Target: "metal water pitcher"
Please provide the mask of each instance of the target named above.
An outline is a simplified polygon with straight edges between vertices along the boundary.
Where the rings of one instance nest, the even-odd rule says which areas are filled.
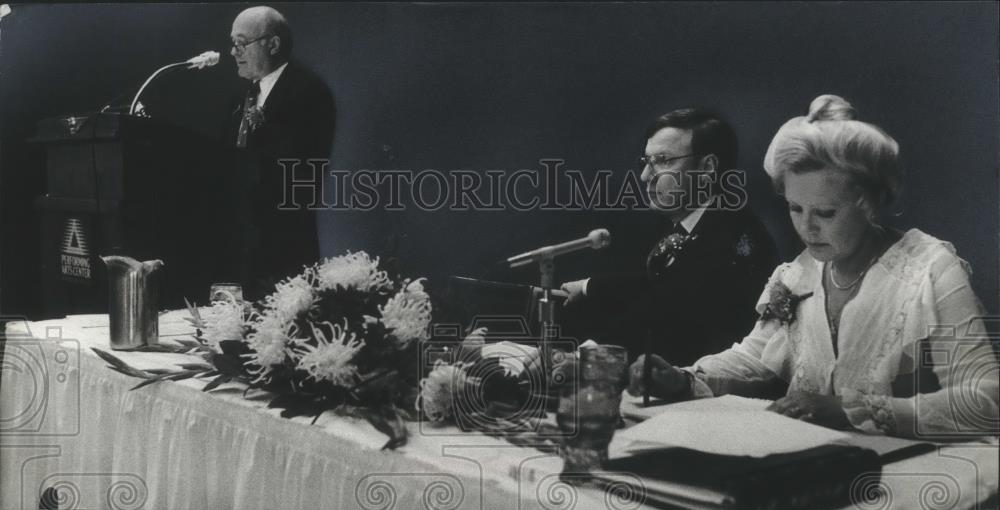
[[[126,256],[102,256],[101,258],[107,266],[109,288],[110,348],[116,350],[126,350],[156,344],[158,340],[158,301],[156,272],[164,264],[160,259],[142,262]]]

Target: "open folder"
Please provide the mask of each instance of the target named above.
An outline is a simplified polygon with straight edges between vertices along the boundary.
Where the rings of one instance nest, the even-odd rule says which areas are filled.
[[[593,474],[597,482],[618,487],[618,493],[633,494],[646,503],[671,507],[714,509],[818,509],[844,506],[850,504],[852,496],[878,486],[882,467],[875,451],[857,447],[838,445],[827,445],[790,453],[776,454],[760,457],[721,455],[674,447],[647,450],[609,461],[602,472]],[[629,486],[630,490],[622,492],[622,484]]]
[[[617,432],[609,450],[610,459],[603,472],[595,474],[596,481],[611,485],[626,484],[647,503],[686,508],[823,508],[849,504],[852,485],[859,480],[878,482],[882,463],[876,451],[846,444],[848,434],[790,418],[765,410],[769,402],[730,395],[655,407],[657,414],[630,428]]]

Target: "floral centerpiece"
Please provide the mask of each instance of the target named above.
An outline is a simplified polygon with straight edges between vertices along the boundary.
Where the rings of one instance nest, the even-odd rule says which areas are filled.
[[[399,280],[378,267],[380,262],[362,251],[327,259],[278,284],[274,292],[252,306],[233,299],[215,302],[204,318],[193,306],[191,322],[198,328],[194,340],[181,343],[187,351],[201,356],[207,363],[184,365],[180,371],[137,371],[108,353],[94,349],[115,368],[127,374],[148,379],[136,387],[161,380],[174,380],[190,377],[210,379],[206,391],[232,381],[245,383],[248,389],[260,388],[275,394],[268,406],[283,409],[282,416],[318,416],[328,410],[363,417],[391,438],[385,446],[391,449],[406,443],[406,430],[401,420],[413,406],[417,391],[418,345],[428,337],[432,306],[421,280]]]

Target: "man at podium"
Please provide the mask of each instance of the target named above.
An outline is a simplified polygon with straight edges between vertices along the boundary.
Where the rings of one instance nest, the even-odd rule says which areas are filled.
[[[239,234],[238,261],[223,269],[242,282],[247,296],[256,300],[270,292],[277,281],[301,271],[302,266],[314,263],[319,257],[315,212],[308,207],[313,203],[321,203],[320,186],[312,195],[302,182],[320,182],[331,149],[335,119],[334,101],[328,87],[314,74],[291,59],[293,44],[292,32],[284,16],[272,7],[260,6],[244,10],[234,20],[231,32],[231,54],[235,60],[239,76],[250,82],[242,103],[234,110],[230,132],[237,152],[234,181],[238,203],[233,209]],[[312,164],[309,160],[323,160]]]

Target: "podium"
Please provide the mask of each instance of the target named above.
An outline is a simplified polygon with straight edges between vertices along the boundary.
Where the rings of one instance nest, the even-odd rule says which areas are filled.
[[[52,318],[70,314],[107,312],[107,275],[100,255],[126,255],[140,260],[163,259],[160,294],[160,307],[181,308],[184,296],[205,303],[213,273],[220,265],[224,240],[217,233],[216,217],[224,205],[226,173],[231,166],[221,144],[153,119],[117,114],[99,113],[40,120],[33,142],[44,145],[46,182],[45,194],[34,199],[41,223],[41,277],[43,314]]]

